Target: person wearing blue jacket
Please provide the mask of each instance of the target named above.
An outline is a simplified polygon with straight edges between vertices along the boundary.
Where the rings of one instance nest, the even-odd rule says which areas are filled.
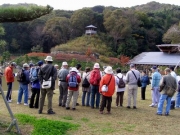
[[[30,100],[29,108],[34,108],[38,109],[39,105],[40,87],[41,89],[41,87],[39,79],[32,81],[31,84],[31,88],[32,94]],[[35,68],[35,69],[37,73],[37,76],[39,71],[39,70],[42,65],[43,65],[43,61],[39,61],[36,65],[38,66],[36,67]],[[35,98],[35,103],[34,101]]]
[[[28,104],[28,85],[30,81],[29,78],[29,66],[26,62],[24,65],[23,63],[23,70],[25,77],[25,81],[24,79],[21,83],[20,81],[19,84],[18,99],[17,104],[21,104],[22,96],[24,93],[24,105],[27,106]]]
[[[141,99],[144,100],[145,100],[145,97],[146,87],[149,83],[149,78],[147,74],[146,75],[146,71],[142,71],[141,82],[142,86],[141,87]]]
[[[161,75],[158,70],[156,66],[154,66],[151,68],[153,73],[152,78],[151,88],[152,96],[152,104],[148,106],[152,107],[156,107],[159,101],[160,95],[159,88],[160,90],[160,85]]]

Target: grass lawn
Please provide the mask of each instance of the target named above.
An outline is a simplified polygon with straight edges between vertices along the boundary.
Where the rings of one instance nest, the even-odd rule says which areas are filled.
[[[180,121],[180,109],[176,109],[171,111],[169,116],[159,116],[155,115],[157,108],[148,107],[151,102],[151,97],[150,90],[151,89],[147,88],[146,96],[146,100],[140,100],[140,87],[138,93],[137,109],[126,109],[127,101],[127,93],[125,93],[124,100],[124,107],[115,107],[115,93],[113,97],[111,115],[105,114],[99,114],[99,109],[92,109],[88,107],[77,106],[75,111],[70,110],[66,110],[63,108],[58,106],[58,99],[59,93],[56,89],[53,99],[53,108],[56,113],[55,115],[47,115],[47,101],[44,107],[43,114],[38,114],[38,109],[31,109],[23,105],[24,104],[18,105],[16,104],[17,98],[17,91],[13,91],[12,96],[13,102],[9,104],[17,119],[19,114],[24,114],[31,117],[32,116],[40,120],[45,118],[49,120],[57,121],[62,122],[67,122],[71,124],[79,125],[77,129],[73,130],[68,130],[65,134],[72,135],[131,135],[162,135],[166,134],[179,135],[180,133],[179,129]],[[11,120],[7,110],[1,96],[0,101],[0,134],[7,135],[12,135],[15,133],[5,133],[6,128],[10,124]],[[23,135],[30,135],[33,131],[35,125],[32,125],[33,122],[22,122],[19,118],[18,123]],[[78,101],[81,105],[81,88],[80,93]],[[58,133],[54,133],[54,135],[59,135]],[[54,127],[58,128],[55,123]],[[17,131],[14,128],[13,131]],[[53,126],[48,127],[53,128]]]

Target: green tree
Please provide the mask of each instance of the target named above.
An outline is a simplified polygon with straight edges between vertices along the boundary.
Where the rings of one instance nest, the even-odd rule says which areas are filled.
[[[31,47],[31,51],[34,52],[43,52],[43,48],[39,45],[35,46],[34,45],[32,49]]]
[[[10,48],[11,52],[13,52],[19,49],[20,47],[20,46],[17,42],[17,40],[13,38],[11,44],[10,43]]]
[[[125,42],[123,44],[122,42],[118,49],[118,54],[121,55],[127,56],[132,58],[133,57],[138,54],[138,47],[137,43],[135,39],[131,37],[132,38],[126,38]]]
[[[104,13],[105,18],[104,19],[104,25],[109,34],[114,38],[114,44],[115,42],[114,51],[117,51],[118,42],[119,40],[123,40],[127,37],[132,35],[130,35],[131,33],[131,24],[127,17],[122,10],[117,9],[117,10],[112,11],[108,10],[105,10]]]
[[[26,54],[24,59],[26,63],[28,63],[30,59],[28,55]]]
[[[9,60],[10,60],[10,58],[11,54],[7,51],[5,51],[4,53],[3,51],[2,57],[2,61],[5,62]]]
[[[179,25],[176,25],[176,24],[170,27],[167,32],[163,35],[163,42],[173,44],[180,43],[180,22]]]
[[[72,25],[72,36],[74,37],[81,36],[83,35],[85,31],[85,27],[91,24],[92,24],[92,23],[94,19],[94,12],[89,8],[84,8],[79,10],[78,10],[74,12],[74,13],[71,17],[70,21]]]
[[[77,59],[73,58],[71,61],[70,65],[71,67],[75,67],[78,62],[77,63]]]
[[[69,40],[70,36],[71,27],[70,22],[70,20],[68,18],[64,17],[56,17],[47,21],[45,26],[43,30],[44,35],[43,36],[45,40],[42,41],[43,51],[46,52],[50,52],[50,49],[56,45],[59,44],[65,43]],[[47,41],[48,38],[48,43]]]
[[[1,50],[0,48],[0,53],[4,52],[6,48],[7,42],[5,40],[1,39],[0,40],[0,46]],[[1,37],[1,36],[5,35],[5,31],[3,27],[0,25],[0,39]]]
[[[47,5],[46,7],[42,6],[38,6],[34,4],[28,5],[29,4],[20,5],[16,4],[18,5],[12,5],[0,6],[0,22],[22,22],[29,21],[33,20],[42,16],[50,13],[53,9],[51,6]]]

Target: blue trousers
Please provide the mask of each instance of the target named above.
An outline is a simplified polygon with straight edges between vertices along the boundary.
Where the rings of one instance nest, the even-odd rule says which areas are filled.
[[[92,85],[91,88],[91,108],[94,108],[95,99],[96,97],[96,108],[99,108],[100,103],[100,99],[99,86]]]
[[[84,91],[83,90],[82,101],[82,105],[84,106],[86,106],[84,105],[89,106],[90,96],[90,92]],[[86,100],[86,105],[85,102],[85,98]]]
[[[180,108],[180,90],[178,93],[177,91],[176,99],[176,103],[175,107]]]
[[[19,87],[18,96],[18,102],[21,103],[22,97],[23,93],[24,95],[24,103],[28,104],[28,85],[29,84],[25,85],[21,83],[19,83]]]
[[[162,114],[163,112],[163,107],[165,99],[166,101],[166,107],[165,114],[169,114],[170,110],[171,102],[171,98],[173,97],[168,97],[168,96],[164,94],[163,93],[160,97],[158,105],[157,112],[158,114]]]

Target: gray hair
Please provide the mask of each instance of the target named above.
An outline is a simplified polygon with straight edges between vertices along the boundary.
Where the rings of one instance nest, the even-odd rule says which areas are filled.
[[[170,68],[166,68],[165,71],[168,73],[170,73]]]

